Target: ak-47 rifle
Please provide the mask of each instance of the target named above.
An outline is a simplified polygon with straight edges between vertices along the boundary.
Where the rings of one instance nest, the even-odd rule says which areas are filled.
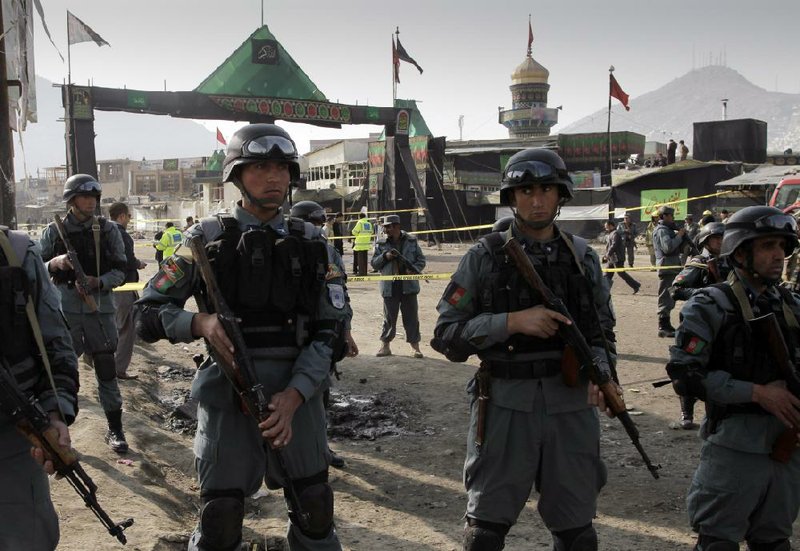
[[[87,305],[92,313],[97,311],[98,307],[89,287],[88,278],[79,260],[77,253],[70,242],[67,236],[68,234],[62,220],[58,215],[54,215],[55,226],[60,238],[64,244],[67,251],[66,253],[75,273],[75,285],[82,299]]]
[[[234,348],[234,360],[231,364],[223,360],[224,356],[207,341],[209,351],[224,374],[234,388],[246,411],[258,424],[269,418],[270,412],[268,408],[269,402],[262,384],[257,381],[254,363],[248,352],[244,337],[234,312],[230,309],[221,293],[203,243],[199,237],[191,237],[188,242],[195,263],[205,284],[207,296],[195,297],[201,310],[208,311],[207,299]],[[290,478],[282,452],[279,448],[273,448],[281,476],[285,479],[289,503],[289,514],[302,530],[309,529],[309,514],[303,511],[296,491]]]
[[[389,252],[397,259],[408,269],[416,275],[422,275],[422,272],[415,266],[404,256],[395,248],[392,248]],[[423,280],[427,283],[429,283],[428,279]]]
[[[748,321],[757,342],[765,342],[770,355],[779,369],[788,390],[796,397],[800,398],[800,380],[774,312]],[[770,458],[783,463],[788,463],[798,444],[797,433],[800,427],[792,427],[785,430],[774,443]]]
[[[130,518],[115,524],[98,503],[96,496],[97,486],[81,466],[77,454],[73,449],[62,447],[58,442],[58,431],[51,425],[49,416],[34,397],[27,398],[16,382],[5,359],[0,357],[0,410],[7,414],[16,425],[17,429],[35,446],[43,450],[45,459],[52,461],[56,473],[67,480],[112,536],[125,545],[127,541],[123,531],[134,524],[134,520]]]
[[[559,334],[571,349],[582,368],[586,370],[590,380],[601,389],[606,404],[613,416],[620,420],[634,446],[639,453],[648,469],[654,478],[659,479],[658,469],[661,465],[653,465],[640,443],[638,430],[630,416],[609,370],[602,367],[600,358],[595,355],[582,335],[565,305],[545,284],[517,240],[511,237],[504,246],[504,250],[511,259],[528,285],[541,295],[544,305],[549,309],[557,312],[569,319],[572,323],[559,325]]]

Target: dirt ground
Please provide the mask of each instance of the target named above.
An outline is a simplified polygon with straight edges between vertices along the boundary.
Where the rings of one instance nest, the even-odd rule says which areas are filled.
[[[428,347],[436,319],[435,306],[448,281],[436,280],[423,284],[419,300],[424,359],[413,359],[401,331],[393,345],[394,357],[375,358],[382,319],[381,300],[375,283],[350,283],[350,293],[354,310],[353,333],[362,354],[342,362],[334,400],[334,418],[343,428],[332,428],[332,447],[347,460],[344,470],[331,469],[331,480],[336,496],[336,527],[345,550],[459,550],[466,499],[460,475],[465,454],[468,402],[464,389],[477,364],[452,364]],[[183,550],[198,516],[198,488],[194,477],[191,428],[171,412],[186,399],[194,367],[192,355],[205,352],[202,343],[171,345],[164,340],[154,345],[137,345],[130,373],[140,375],[138,380],[121,382],[124,401],[124,422],[131,450],[122,460],[101,441],[106,424],[97,399],[95,379],[85,365],[81,367],[81,412],[71,429],[74,447],[81,453],[84,467],[97,484],[100,503],[115,521],[132,516],[136,523],[127,530],[128,548],[139,551]],[[656,337],[656,274],[648,271],[633,274],[644,284],[636,296],[616,277],[612,292],[616,312],[620,376],[625,388],[625,398],[640,429],[642,443],[653,461],[662,466],[660,480],[652,479],[617,420],[603,418],[601,448],[608,470],[608,482],[600,496],[596,525],[602,550],[626,551],[690,549],[694,541],[685,516],[685,494],[698,459],[700,442],[694,432],[669,429],[679,412],[678,401],[669,387],[654,390],[650,383],[663,377],[669,341]],[[120,549],[65,481],[54,481],[51,488],[61,525],[61,550],[68,551]],[[246,505],[245,539],[266,539],[270,549],[282,549],[286,520],[282,495],[264,489]],[[552,549],[551,538],[537,514],[535,493],[509,534],[506,550]],[[445,245],[443,249],[425,248],[429,273],[453,272],[466,246]],[[366,404],[370,420],[370,424],[361,422],[353,404]],[[137,255],[151,260],[152,248],[137,242]],[[152,262],[144,272],[145,279],[156,271]],[[647,265],[646,255],[639,254],[636,262]]]

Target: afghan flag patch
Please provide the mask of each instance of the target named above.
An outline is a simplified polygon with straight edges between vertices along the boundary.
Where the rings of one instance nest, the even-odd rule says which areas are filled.
[[[163,294],[185,276],[184,272],[178,265],[175,259],[175,256],[172,256],[163,261],[153,283],[153,287],[158,291]]]
[[[700,354],[706,344],[706,342],[695,336],[692,336],[684,346],[684,351],[690,354],[695,355]]]
[[[471,301],[472,297],[470,292],[464,288],[459,286],[453,282],[448,287],[446,292],[447,302],[456,308],[461,309],[466,307]]]

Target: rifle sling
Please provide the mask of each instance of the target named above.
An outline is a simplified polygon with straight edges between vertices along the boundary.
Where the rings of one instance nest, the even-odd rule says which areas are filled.
[[[50,385],[54,393],[56,403],[62,420],[67,419],[62,411],[57,389],[53,378],[52,371],[47,352],[34,306],[31,298],[29,295],[26,305],[26,315],[46,371]],[[22,263],[13,249],[9,239],[3,231],[0,231],[0,246],[10,266],[22,268]]]

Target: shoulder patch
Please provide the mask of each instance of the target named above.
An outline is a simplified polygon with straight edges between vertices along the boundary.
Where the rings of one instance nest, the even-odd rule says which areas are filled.
[[[327,271],[325,276],[325,280],[328,281],[339,278],[343,278],[345,275],[340,269],[334,262],[329,262]]]
[[[328,284],[329,298],[331,303],[333,307],[340,310],[343,309],[346,303],[346,299],[344,290],[344,286],[339,284]]]
[[[451,282],[446,289],[444,295],[444,299],[452,306],[458,309],[462,309],[469,305],[472,299],[472,294],[466,289],[458,285],[455,281],[451,281]]]
[[[161,265],[159,271],[154,279],[153,284],[154,289],[163,294],[170,288],[179,282],[185,276],[185,272],[180,267],[177,261],[177,257],[173,256],[164,260]]]
[[[696,355],[700,354],[704,348],[706,344],[706,342],[696,336],[687,335],[688,338],[685,341],[682,347],[685,352],[689,354]]]

